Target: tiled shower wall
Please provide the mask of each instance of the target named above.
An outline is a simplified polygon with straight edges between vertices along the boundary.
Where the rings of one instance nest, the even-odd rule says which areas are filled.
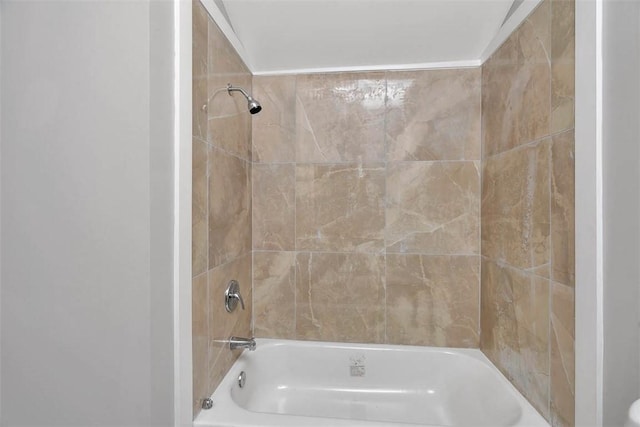
[[[573,425],[574,274],[573,269],[573,108],[573,2],[546,0],[535,12],[480,69],[325,74],[253,77],[253,93],[265,108],[257,117],[248,115],[243,97],[229,97],[224,88],[228,81],[251,89],[252,76],[198,1],[194,1],[194,177],[193,215],[194,415],[198,413],[202,398],[210,395],[236,356],[221,346],[230,334],[249,335],[252,309],[255,336],[339,341],[480,347],[553,425]],[[246,312],[225,313],[221,296],[230,278],[239,279],[248,308]],[[200,108],[213,95],[207,113]]]
[[[479,68],[423,71],[348,73],[254,77],[253,90],[265,109],[253,119],[253,228],[254,330],[255,336],[337,341],[471,347],[479,346],[480,204],[480,139],[481,73]]]
[[[194,417],[199,412],[203,398],[210,396],[239,353],[229,351],[224,342],[230,335],[251,336],[252,289],[251,282],[251,124],[245,99],[240,95],[229,96],[225,88],[228,82],[251,90],[252,76],[238,55],[198,1],[193,2],[193,134],[192,261],[193,279],[192,283],[193,301],[193,379]],[[247,310],[242,311],[239,306],[232,314],[224,310],[224,292],[230,279],[239,280]],[[201,108],[207,103],[206,111]]]
[[[482,103],[483,177],[481,222],[482,226],[482,270],[481,349],[554,426],[574,425],[574,39],[574,2],[567,0],[545,0],[482,67]]]

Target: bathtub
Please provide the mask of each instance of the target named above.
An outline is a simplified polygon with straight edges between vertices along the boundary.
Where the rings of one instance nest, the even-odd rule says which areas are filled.
[[[214,406],[200,413],[194,422],[195,426],[208,427],[239,426],[332,426],[369,427],[418,425],[439,426],[549,426],[546,422],[479,350],[382,345],[347,344],[257,339],[257,348],[254,352],[244,351],[211,397]],[[244,386],[239,386],[240,372],[244,372]]]

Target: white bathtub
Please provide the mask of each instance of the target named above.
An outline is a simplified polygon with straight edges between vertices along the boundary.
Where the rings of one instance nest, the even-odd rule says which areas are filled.
[[[213,409],[202,411],[194,422],[195,426],[219,427],[226,426],[351,426],[405,426],[409,424],[435,426],[549,426],[546,422],[479,350],[380,345],[346,344],[258,339],[255,352],[244,351],[212,396]],[[244,388],[239,388],[238,377],[243,370],[246,376]]]

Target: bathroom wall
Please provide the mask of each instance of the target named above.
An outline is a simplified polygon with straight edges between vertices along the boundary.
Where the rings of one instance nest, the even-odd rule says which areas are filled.
[[[574,415],[574,60],[574,2],[567,0],[545,0],[491,57],[482,66],[482,236],[481,349],[547,419],[555,426],[573,425]]]
[[[174,379],[173,280],[174,146],[173,131],[174,51],[174,9],[172,3],[146,0],[133,2],[0,1],[0,107],[2,236],[0,240],[1,264],[1,400],[0,426],[166,426],[174,423]]]
[[[210,396],[239,353],[230,351],[224,342],[230,335],[251,336],[252,291],[251,280],[251,125],[246,100],[239,94],[229,95],[226,89],[227,82],[251,90],[251,75],[245,65],[214,22],[210,18],[198,0],[193,2],[193,145],[192,265],[193,319],[193,383],[194,417],[199,413],[203,399]],[[246,308],[243,312],[239,304],[234,313],[226,313],[224,306],[224,292],[231,278],[239,281]],[[201,108],[207,103],[206,111]]]
[[[469,347],[479,346],[480,204],[480,169],[481,77],[480,68],[423,71],[347,73],[253,77],[253,91],[265,109],[253,119],[253,235],[254,331],[256,336],[317,340]]]
[[[640,257],[640,171],[638,164],[640,157],[640,78],[640,2],[618,1],[605,2],[603,12],[603,210],[604,235],[603,344],[603,425],[624,425],[630,404],[640,397],[640,333],[640,267],[638,261]]]

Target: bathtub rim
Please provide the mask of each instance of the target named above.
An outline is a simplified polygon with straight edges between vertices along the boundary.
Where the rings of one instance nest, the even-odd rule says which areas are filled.
[[[225,419],[216,419],[216,410],[202,410],[193,422],[194,427],[246,427],[325,426],[346,427],[387,426],[394,425],[410,427],[418,424],[401,423],[393,424],[386,422],[337,418],[327,418],[253,412],[239,406],[232,399],[230,389],[237,379],[238,369],[248,359],[255,356],[261,349],[291,346],[310,348],[318,347],[327,348],[337,348],[353,350],[365,349],[396,351],[405,351],[431,353],[439,353],[470,357],[488,367],[497,377],[498,381],[507,387],[520,407],[521,411],[521,416],[516,426],[533,426],[550,427],[549,423],[479,348],[465,348],[422,346],[393,344],[349,343],[340,342],[296,340],[265,338],[256,338],[256,351],[250,351],[244,350],[240,356],[225,375],[219,385],[210,397],[214,401],[214,406],[224,406],[230,410],[225,412]],[[233,420],[242,415],[249,417],[240,424]],[[324,424],[319,421],[331,419],[331,424]],[[282,424],[281,420],[286,417],[290,424]],[[275,421],[269,419],[275,416]]]

